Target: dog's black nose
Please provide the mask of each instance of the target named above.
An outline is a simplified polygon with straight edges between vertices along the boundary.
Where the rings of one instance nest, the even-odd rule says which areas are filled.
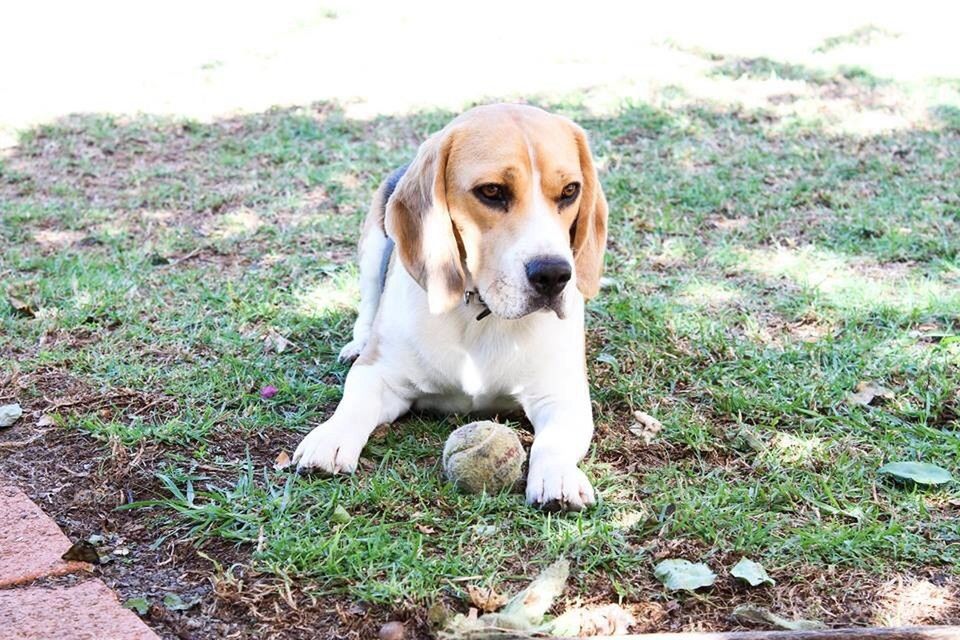
[[[525,265],[526,273],[529,281],[535,290],[540,294],[547,297],[555,296],[561,292],[572,276],[572,268],[568,261],[559,257],[543,257],[534,259]]]

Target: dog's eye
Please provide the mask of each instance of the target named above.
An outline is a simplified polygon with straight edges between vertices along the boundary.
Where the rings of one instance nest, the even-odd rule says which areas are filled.
[[[578,195],[580,188],[580,183],[573,182],[566,185],[561,192],[561,198],[565,200],[569,200],[574,198]]]
[[[479,193],[485,198],[492,200],[500,200],[504,199],[504,192],[502,186],[495,184],[485,184],[478,187]]]
[[[573,182],[568,184],[562,189],[559,201],[559,204],[561,209],[573,202],[579,194],[580,190],[580,184],[576,182]]]
[[[502,185],[492,183],[488,183],[476,187],[473,191],[477,198],[486,204],[497,208],[506,209],[508,201],[508,193],[505,187]]]

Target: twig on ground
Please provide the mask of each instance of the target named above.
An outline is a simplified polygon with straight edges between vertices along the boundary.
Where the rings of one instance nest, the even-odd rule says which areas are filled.
[[[41,430],[31,437],[26,439],[14,441],[0,442],[0,450],[12,449],[27,446],[42,438],[49,430]]]

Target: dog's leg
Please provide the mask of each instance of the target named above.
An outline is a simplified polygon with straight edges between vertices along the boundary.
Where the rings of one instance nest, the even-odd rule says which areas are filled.
[[[330,474],[351,473],[355,471],[360,454],[370,435],[378,425],[392,421],[407,411],[411,405],[410,401],[395,394],[386,383],[380,365],[355,365],[349,372],[345,382],[343,397],[332,417],[309,433],[294,452],[293,462],[297,464],[298,471],[316,470]]]
[[[575,389],[566,389],[566,393],[545,395],[531,394],[523,402],[524,409],[535,430],[535,438],[531,449],[526,489],[526,498],[528,503],[551,509],[579,511],[595,502],[594,491],[586,475],[579,469],[578,464],[588,451],[593,432],[593,421],[588,389],[585,381]]]
[[[359,248],[360,258],[359,262],[360,272],[360,304],[358,310],[358,315],[353,328],[353,339],[341,349],[339,356],[340,362],[350,362],[358,357],[368,342],[382,292],[384,268],[384,262],[389,256],[385,254],[389,249],[389,243],[381,228],[376,225],[368,225]]]

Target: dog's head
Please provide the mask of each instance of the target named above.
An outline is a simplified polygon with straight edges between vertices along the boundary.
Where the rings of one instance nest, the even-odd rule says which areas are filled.
[[[471,109],[424,142],[387,203],[385,227],[396,244],[399,258],[408,272],[427,292],[431,313],[445,312],[462,303],[464,292],[475,287],[491,312],[500,318],[517,318],[545,308],[562,316],[564,294],[574,286],[587,298],[597,294],[606,240],[607,207],[583,130],[568,119],[525,105],[492,105]]]

